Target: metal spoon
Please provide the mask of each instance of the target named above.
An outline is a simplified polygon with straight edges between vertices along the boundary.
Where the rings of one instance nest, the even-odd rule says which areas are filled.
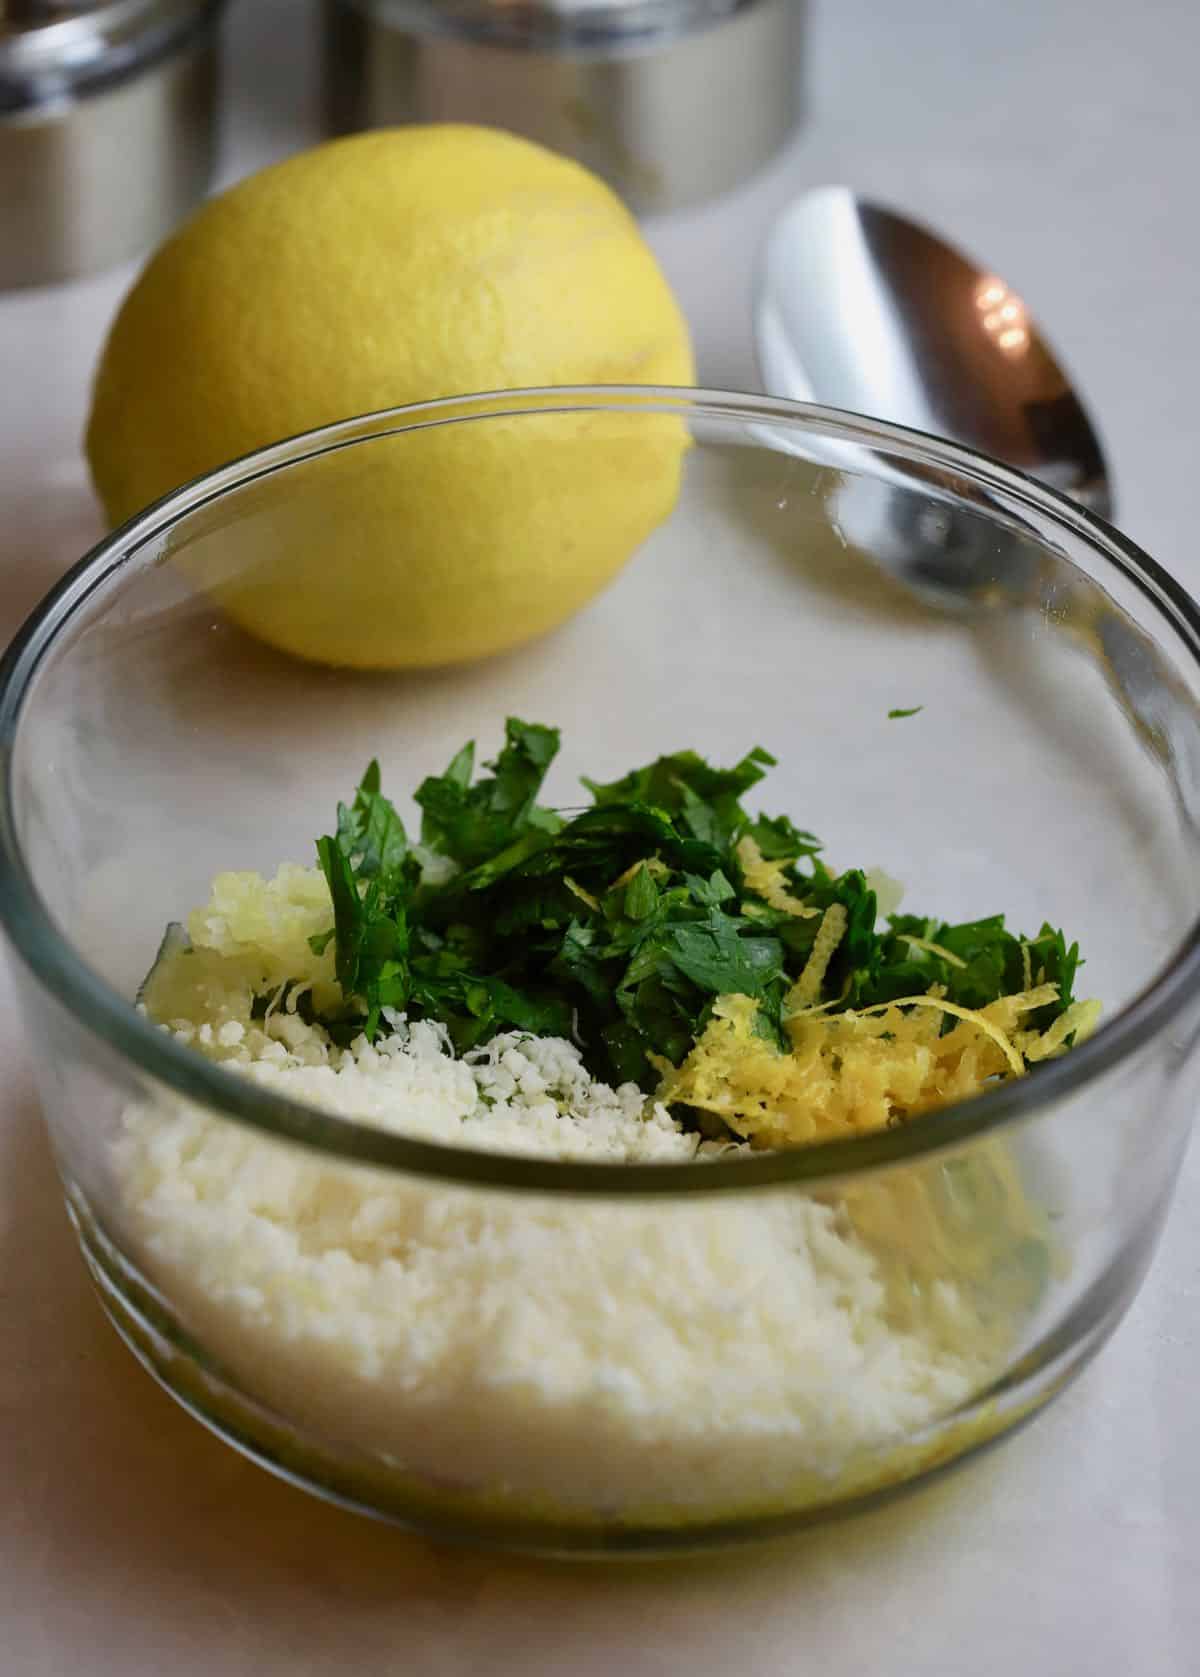
[[[802,195],[775,223],[764,250],[755,308],[756,350],[768,393],[843,408],[960,441],[1027,472],[1106,518],[1113,502],[1105,462],[1091,421],[1017,293],[918,224],[835,186]],[[1178,719],[1189,706],[1176,678],[1142,631],[1099,590],[1062,563],[1010,512],[1001,524],[979,491],[980,512],[970,509],[971,487],[856,444],[830,443],[821,458],[844,471],[830,513],[844,540],[937,610],[973,613],[1006,607],[1034,609],[1088,644],[1127,713],[1155,755],[1172,762]],[[1190,769],[1200,785],[1200,762]]]
[[[1019,297],[1004,282],[913,222],[836,186],[804,194],[781,215],[768,238],[760,270],[755,312],[758,357],[765,388],[772,393],[863,413],[966,443],[1036,476],[1105,516],[1112,512],[1108,476],[1093,426]],[[936,474],[873,455],[868,473],[853,474],[862,453],[843,444],[830,447],[828,463],[848,469],[836,506],[836,525],[848,540],[929,604],[943,610],[963,610],[983,600],[1030,605],[1044,583],[1043,549],[1015,532],[998,550],[995,519],[972,515],[958,496],[936,495]]]
[[[960,441],[1031,474],[1106,517],[1112,509],[1105,461],[1089,418],[1018,295],[993,273],[978,266],[925,228],[837,186],[802,195],[778,219],[766,243],[755,307],[759,366],[768,392],[859,412]]]

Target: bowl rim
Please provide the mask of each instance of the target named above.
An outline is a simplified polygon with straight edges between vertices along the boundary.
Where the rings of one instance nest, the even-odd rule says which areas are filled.
[[[1119,531],[1056,490],[960,444],[842,410],[764,396],[700,388],[632,385],[581,385],[484,392],[389,408],[315,428],[250,453],[166,494],[112,532],[80,559],[31,612],[0,660],[0,921],[21,963],[75,1023],[166,1090],[277,1140],[295,1143],[337,1159],[466,1186],[615,1198],[751,1191],[790,1185],[816,1186],[926,1159],[1036,1115],[1081,1090],[1156,1036],[1200,991],[1200,919],[1191,924],[1168,958],[1136,995],[1087,1041],[1035,1073],[891,1129],[776,1153],[651,1164],[549,1160],[408,1138],[289,1099],[197,1053],[154,1024],[85,962],[56,926],[27,869],[16,829],[13,780],[14,754],[26,697],[41,665],[93,594],[129,566],[140,575],[146,548],[199,508],[272,473],[361,442],[447,424],[523,416],[607,411],[644,412],[771,425],[887,452],[903,460],[952,472],[979,490],[998,492],[1006,509],[1028,508],[1083,541],[1140,593],[1171,626],[1200,667],[1200,606],[1167,571]]]

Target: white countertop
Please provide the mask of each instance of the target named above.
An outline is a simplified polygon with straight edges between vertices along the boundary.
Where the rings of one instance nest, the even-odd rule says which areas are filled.
[[[1132,1313],[1096,1364],[1055,1407],[1012,1443],[890,1509],[744,1555],[675,1565],[553,1567],[448,1550],[327,1508],[263,1474],[202,1432],[137,1368],[100,1315],[67,1227],[26,1066],[7,972],[0,988],[0,1672],[5,1677],[259,1677],[378,1673],[571,1673],[573,1677],[801,1673],[942,1677],[1183,1677],[1198,1670],[1200,1522],[1200,1153],[1194,1148],[1158,1260]],[[812,30],[812,120],[785,157],[739,195],[648,228],[694,327],[702,383],[755,388],[747,317],[753,252],[772,214],[800,187],[840,179],[910,209],[981,252],[1019,287],[1095,405],[1114,471],[1121,525],[1194,589],[1200,590],[1195,534],[1197,327],[1200,9],[1195,0],[892,0],[819,0]],[[0,640],[11,631],[49,582],[101,532],[78,453],[88,376],[125,274],[48,292],[0,296]],[[294,149],[315,135],[314,21],[307,0],[244,0],[231,28],[227,179]]]

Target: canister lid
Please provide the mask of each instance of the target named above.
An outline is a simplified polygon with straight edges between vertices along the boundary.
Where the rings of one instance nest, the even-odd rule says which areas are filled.
[[[667,37],[710,25],[741,10],[755,0],[337,0],[348,9],[358,11],[386,27],[397,29],[442,30],[462,37],[541,47],[580,48]]]
[[[0,290],[63,280],[122,262],[163,238],[201,197],[211,176],[214,152],[217,73],[217,21],[225,0],[111,0],[98,4],[66,4],[59,0],[0,0]]]
[[[183,44],[192,31],[202,28],[224,0],[0,0],[0,118],[67,99],[82,97],[140,71]]]
[[[327,0],[326,108],[329,126],[337,132],[406,122],[471,121],[508,129],[575,158],[608,180],[639,210],[656,211],[693,203],[735,186],[767,161],[787,141],[799,117],[804,0]]]

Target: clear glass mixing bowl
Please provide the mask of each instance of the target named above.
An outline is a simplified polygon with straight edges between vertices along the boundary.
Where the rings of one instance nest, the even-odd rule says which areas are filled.
[[[1129,1307],[1159,1235],[1190,1126],[1199,1002],[1200,616],[1184,592],[1122,537],[1050,491],[956,447],[824,409],[678,390],[574,390],[467,398],[355,420],[275,447],[183,489],[120,530],[78,566],[28,622],[0,671],[0,912],[15,950],[33,1060],[72,1218],[106,1310],[141,1360],[196,1416],[268,1467],[327,1497],[438,1532],[544,1551],[663,1550],[773,1533],[887,1492],[1011,1429],[1076,1374]],[[779,757],[760,802],[818,832],[836,864],[877,864],[905,885],[908,903],[953,920],[1004,910],[1014,926],[1062,925],[1087,956],[1082,993],[1102,999],[1106,1019],[1095,1038],[1028,1077],[896,1130],[798,1152],[674,1165],[592,1165],[444,1148],[291,1104],[155,1030],[133,1002],[167,925],[204,900],[216,871],[302,861],[372,755],[397,795],[441,768],[466,737],[494,747],[506,714],[561,724],[565,740],[547,794],[574,803],[579,773],[603,777],[680,746],[729,762],[760,742]],[[557,630],[483,663],[389,675],[303,663],[250,638],[213,601],[280,603],[309,627],[337,617],[347,576],[381,542],[379,578],[415,529],[477,544],[496,498],[443,494],[447,458],[466,487],[502,470],[512,530],[491,532],[507,564],[535,526],[566,566],[605,497],[637,484],[640,460],[689,434],[678,501],[611,586]]]

